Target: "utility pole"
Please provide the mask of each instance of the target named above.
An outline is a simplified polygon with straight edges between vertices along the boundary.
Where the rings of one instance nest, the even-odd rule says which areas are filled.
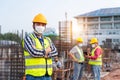
[[[67,23],[67,12],[65,12],[65,17]]]
[[[67,19],[67,12],[65,12],[65,21],[66,33],[66,41],[68,41],[68,32],[67,31],[68,27],[67,22],[68,24]],[[69,45],[67,44],[66,42],[67,46]]]
[[[0,26],[0,35],[1,33],[1,24]]]

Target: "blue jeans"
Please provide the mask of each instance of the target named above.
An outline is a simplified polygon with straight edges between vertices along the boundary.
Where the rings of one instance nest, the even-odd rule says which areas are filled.
[[[97,65],[93,65],[91,66],[94,78],[94,80],[100,80],[100,76],[101,66]]]
[[[83,72],[84,66],[84,64],[74,63],[74,68],[72,80],[81,80]]]
[[[26,75],[26,80],[52,80],[51,77],[50,77],[46,76],[48,77],[44,76],[40,77],[35,77],[30,75]]]

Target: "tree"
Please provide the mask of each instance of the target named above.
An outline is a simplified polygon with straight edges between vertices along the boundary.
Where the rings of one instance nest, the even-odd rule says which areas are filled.
[[[59,39],[59,37],[56,32],[56,29],[51,27],[52,28],[46,28],[45,33],[44,31],[44,36],[50,37],[53,42]]]
[[[0,34],[0,40],[3,40],[3,34]]]
[[[54,42],[54,41],[59,39],[59,36],[50,34],[51,35],[46,35],[46,36],[51,38],[52,41]]]
[[[6,34],[0,35],[1,36],[0,39],[1,40],[8,40],[15,41],[19,43],[21,42],[21,39],[17,34],[13,33],[4,33]]]

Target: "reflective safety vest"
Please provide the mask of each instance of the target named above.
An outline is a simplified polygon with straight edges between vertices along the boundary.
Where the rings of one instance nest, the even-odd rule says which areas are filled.
[[[99,56],[96,60],[90,59],[89,62],[90,65],[102,65],[102,53]],[[97,48],[100,48],[102,50],[100,47],[100,46],[97,46],[95,49],[92,50],[92,55],[91,56],[94,56],[95,55],[95,51]],[[102,52],[102,51],[101,51]]]
[[[80,56],[79,62],[80,61],[84,62],[82,61],[86,60],[84,58],[83,51],[80,50],[78,46],[76,46],[76,48]]]
[[[26,67],[25,72],[26,75],[39,76],[44,76],[46,73],[46,71],[48,75],[51,76],[52,74],[52,59],[51,58],[47,58],[47,59],[43,57],[34,57],[30,55],[28,51],[24,50],[25,62],[25,69]],[[34,34],[31,34],[29,35],[32,39],[33,40],[35,41],[35,45],[37,49],[42,50],[43,50],[43,48],[38,38],[36,36],[36,38],[32,35]],[[46,48],[50,46],[49,40],[46,38],[48,37],[44,38],[44,48]],[[24,46],[24,41],[23,44]]]

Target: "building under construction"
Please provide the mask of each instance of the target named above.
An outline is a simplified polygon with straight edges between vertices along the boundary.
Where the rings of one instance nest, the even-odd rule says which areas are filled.
[[[73,74],[71,74],[73,70],[73,63],[69,58],[68,53],[69,51],[72,46],[72,41],[73,43],[72,39],[73,41],[72,36],[72,21],[66,21],[68,20],[64,21],[60,21],[59,24],[59,41],[57,45],[56,43],[56,46],[58,50],[59,56],[63,57],[61,58],[62,60],[61,59],[63,66],[64,67],[60,70],[54,71],[53,76],[53,80],[57,80],[57,78],[61,79],[62,80],[69,80],[69,77]]]
[[[23,51],[21,45],[15,42],[8,41],[4,41],[0,43],[0,80],[22,80],[24,75],[24,68],[25,70],[24,60]],[[67,20],[65,21],[60,21],[59,24],[59,41],[56,43],[55,44],[58,50],[59,54],[59,56],[61,56],[63,66],[62,69],[53,71],[52,80],[57,80],[59,77],[59,80],[69,80],[73,73],[73,62],[69,57],[68,55],[67,55],[69,51],[73,45],[73,41],[72,26],[72,21],[67,21]],[[101,74],[101,80],[119,80],[120,78],[120,55],[119,48],[116,49],[116,50],[111,47],[108,46],[112,44],[112,42],[115,42],[114,39],[106,39],[104,44],[102,45],[101,45],[103,49],[103,62]],[[109,17],[111,16],[109,16],[105,17],[105,16],[94,18],[90,17],[88,18],[84,17],[83,20],[86,23],[83,23],[83,25],[85,28],[87,27],[95,28],[94,30],[96,31],[96,27],[98,27],[95,25],[99,25],[99,28],[101,23],[103,29],[103,26],[106,27],[105,25],[107,24],[110,26],[109,24],[116,25],[117,28],[119,29],[120,20],[119,15],[116,16]],[[82,80],[92,80],[92,76],[90,68],[88,64],[87,65],[83,74],[83,76]],[[103,19],[107,20],[111,19],[116,21],[107,21],[103,22],[99,23],[100,21],[98,20],[105,20]],[[91,35],[87,33],[88,34],[87,37],[85,35],[84,37],[88,39]],[[117,32],[118,31],[117,29],[113,29]],[[84,48],[84,52],[86,49],[87,48]],[[95,34],[95,36],[98,36],[98,35]],[[100,37],[100,33],[99,36],[98,38]],[[103,11],[104,13],[104,8]],[[82,24],[81,22],[79,23]],[[87,23],[89,24],[84,24]],[[119,74],[114,74],[117,73]],[[91,21],[92,19],[92,23]],[[87,22],[85,21],[89,21]],[[98,32],[94,32],[96,33]],[[93,34],[92,36],[94,36]],[[116,23],[113,23],[114,22]],[[94,23],[96,24],[93,24]]]

